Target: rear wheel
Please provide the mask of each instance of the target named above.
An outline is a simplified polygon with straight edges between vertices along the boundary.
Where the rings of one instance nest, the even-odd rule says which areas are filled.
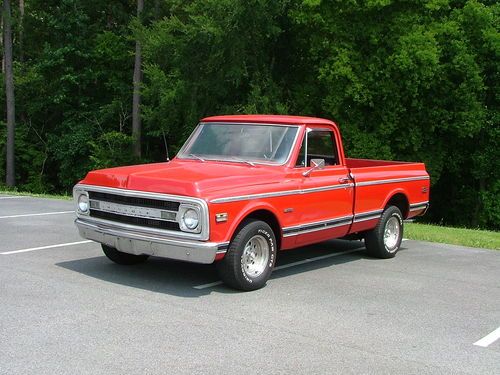
[[[125,265],[132,265],[142,263],[146,261],[149,257],[149,255],[137,255],[121,252],[112,247],[106,245],[102,245],[103,252],[109,259],[118,264]]]
[[[403,220],[401,212],[396,206],[389,206],[384,211],[377,226],[365,235],[365,244],[368,254],[375,257],[385,259],[394,257],[399,249],[403,238]]]
[[[226,256],[220,261],[216,265],[220,278],[228,285],[234,288],[246,291],[255,290],[263,287],[269,278],[273,270],[276,257],[276,241],[274,233],[268,224],[262,221],[254,220],[248,220],[243,223],[230,245]]]

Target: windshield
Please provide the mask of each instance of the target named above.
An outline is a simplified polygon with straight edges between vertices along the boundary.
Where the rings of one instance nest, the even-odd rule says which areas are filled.
[[[217,160],[255,163],[271,163],[282,164],[286,162],[290,153],[298,130],[297,126],[237,124],[221,124],[201,123],[188,142],[179,153],[178,157],[205,160]]]

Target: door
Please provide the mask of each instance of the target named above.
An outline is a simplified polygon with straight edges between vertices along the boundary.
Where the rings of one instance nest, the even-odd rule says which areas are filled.
[[[300,217],[301,226],[293,228],[293,233],[284,233],[284,235],[290,234],[296,236],[296,245],[304,245],[329,239],[341,237],[347,234],[352,222],[353,200],[353,185],[347,168],[341,164],[337,144],[339,137],[332,129],[321,127],[308,127],[306,131],[299,155],[296,164],[296,175],[300,182],[301,195],[298,199],[295,206]],[[316,162],[324,161],[324,167],[312,168],[314,164],[312,160]]]

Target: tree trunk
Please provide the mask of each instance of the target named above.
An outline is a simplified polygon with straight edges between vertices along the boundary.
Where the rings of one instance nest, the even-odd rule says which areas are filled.
[[[0,38],[0,45],[3,52],[3,28],[4,30],[3,23],[3,8],[2,11],[2,17],[0,17],[0,27],[2,31],[2,38]],[[3,75],[4,73],[5,75],[5,64],[4,53],[2,53],[1,70]]]
[[[24,0],[19,0],[19,39],[18,43],[19,49],[19,61],[22,62],[24,61],[24,51],[23,47],[24,35],[24,29],[23,31],[24,24],[25,4]]]
[[[136,40],[135,57],[133,80],[133,97],[132,120],[132,134],[134,141],[134,153],[137,157],[141,157],[141,127],[140,106],[141,96],[140,91],[142,80],[141,59],[142,61],[141,48],[141,44],[139,40]],[[137,16],[140,20],[144,5],[144,0],[137,0]]]
[[[14,150],[15,142],[14,138],[15,134],[15,103],[14,90],[12,60],[12,41],[11,18],[10,0],[3,0],[3,36],[4,50],[5,72],[6,103],[7,115],[7,132],[6,155],[6,184],[10,187],[15,187],[15,171]]]

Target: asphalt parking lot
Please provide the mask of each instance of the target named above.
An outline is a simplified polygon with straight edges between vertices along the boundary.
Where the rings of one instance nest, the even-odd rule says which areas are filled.
[[[117,266],[104,257],[99,245],[79,238],[74,223],[73,204],[69,201],[0,195],[0,374],[300,374],[389,373],[408,374],[439,373],[500,374],[500,323],[500,252],[405,240],[403,248],[394,260],[377,260],[364,255],[361,242],[332,241],[280,254],[274,275],[263,290],[246,293],[234,291],[219,284],[213,266],[188,264],[153,258],[139,266]]]

